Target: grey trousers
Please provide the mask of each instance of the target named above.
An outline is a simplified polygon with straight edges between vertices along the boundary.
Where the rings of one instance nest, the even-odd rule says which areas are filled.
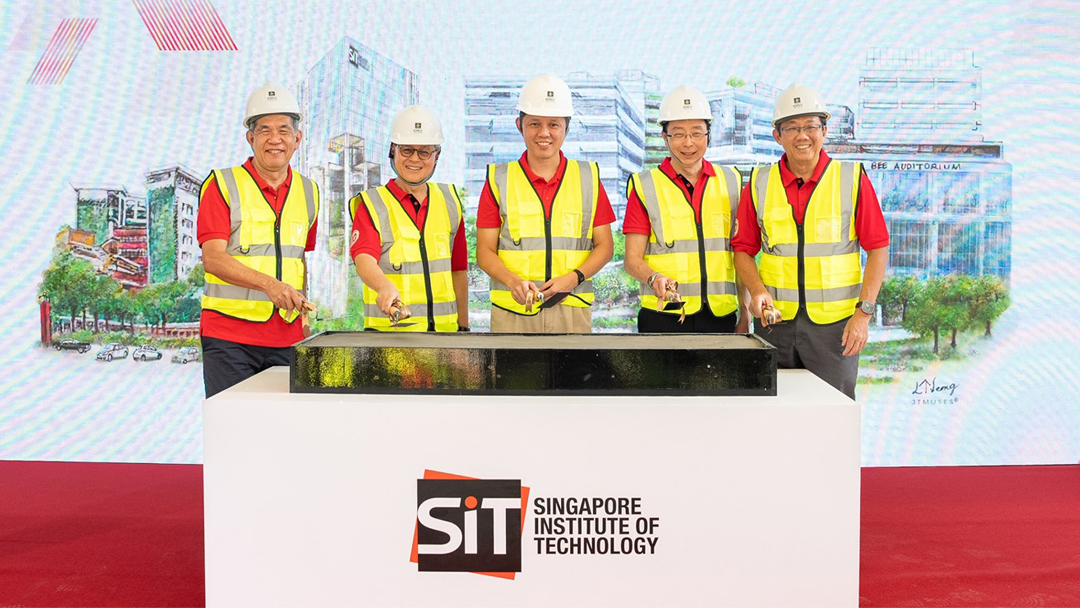
[[[779,325],[761,327],[759,320],[755,319],[755,333],[777,348],[778,367],[792,369],[806,369],[854,400],[860,355],[844,356],[842,342],[843,332],[848,319],[829,324],[821,325],[812,322],[803,309],[794,318]]]

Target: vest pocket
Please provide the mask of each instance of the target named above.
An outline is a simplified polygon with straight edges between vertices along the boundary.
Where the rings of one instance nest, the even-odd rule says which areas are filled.
[[[584,233],[582,229],[582,212],[563,212],[563,227],[562,231],[564,236],[574,237]]]
[[[306,243],[307,240],[305,236],[306,226],[305,222],[299,221],[290,221],[292,242],[296,244]]]
[[[835,243],[840,241],[841,223],[841,216],[826,216],[824,217],[818,216],[815,222],[815,241],[821,243]]]
[[[449,235],[443,234],[434,236],[435,253],[437,258],[448,258],[451,256],[450,247],[450,240]]]

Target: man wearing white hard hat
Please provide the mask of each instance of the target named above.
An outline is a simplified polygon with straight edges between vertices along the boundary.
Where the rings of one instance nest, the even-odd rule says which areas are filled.
[[[351,255],[364,285],[365,329],[384,331],[468,331],[466,270],[468,262],[463,209],[457,190],[453,185],[429,182],[434,173],[444,140],[439,120],[429,109],[415,105],[404,109],[394,119],[391,130],[390,156],[396,177],[383,186],[364,191],[350,201],[353,223]],[[410,318],[401,317],[401,310],[409,310]]]
[[[197,235],[202,251],[205,279],[200,325],[205,390],[207,398],[271,366],[289,365],[290,346],[305,337],[308,311],[313,308],[304,295],[306,272],[304,252],[314,250],[319,200],[318,184],[291,169],[290,161],[301,140],[301,112],[290,90],[269,83],[252,92],[247,102],[243,122],[253,154],[243,165],[212,171],[201,187]]]
[[[776,347],[781,368],[806,368],[854,400],[859,354],[868,340],[868,324],[873,317],[888,258],[889,235],[876,194],[860,163],[832,160],[822,148],[827,134],[828,111],[820,95],[811,88],[794,83],[780,94],[775,104],[773,136],[786,151],[778,163],[755,168],[741,196],[733,245],[737,272],[751,292],[751,312],[757,317],[756,332]],[[866,251],[865,273],[861,261],[861,251]],[[759,266],[753,258],[761,251]]]
[[[563,80],[546,73],[530,80],[523,86],[517,106],[519,114],[516,124],[527,148],[518,161],[489,166],[478,209],[477,226],[477,263],[491,278],[491,328],[493,332],[530,333],[591,333],[591,308],[594,298],[591,278],[611,259],[614,250],[610,224],[616,218],[601,182],[597,163],[568,160],[561,151],[573,113],[571,91]]]
[[[703,93],[683,84],[670,92],[661,102],[659,121],[670,154],[657,168],[632,175],[627,184],[627,208],[623,225],[626,242],[624,269],[641,283],[638,328],[639,333],[725,333],[749,331],[749,316],[740,304],[747,299],[736,278],[730,242],[741,188],[741,176],[735,167],[714,165],[703,159],[709,144],[712,112]]]

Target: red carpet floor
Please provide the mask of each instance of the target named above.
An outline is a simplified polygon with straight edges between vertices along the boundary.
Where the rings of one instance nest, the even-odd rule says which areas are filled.
[[[177,465],[13,462],[0,462],[0,607],[81,606],[205,606],[202,466]]]
[[[930,607],[1063,606],[1080,607],[1080,466],[881,468],[863,470],[862,535],[860,601],[861,606]],[[0,607],[79,606],[204,606],[202,471],[200,466],[172,465],[0,462]]]
[[[863,469],[861,543],[860,605],[910,607],[967,606],[1080,607],[1080,465],[1063,466],[959,467]]]

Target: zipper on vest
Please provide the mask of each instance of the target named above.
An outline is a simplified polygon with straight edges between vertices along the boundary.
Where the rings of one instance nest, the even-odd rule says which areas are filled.
[[[799,309],[804,311],[806,307],[805,284],[805,273],[804,250],[805,241],[804,230],[804,226],[801,222],[796,224],[798,241],[797,254],[797,277],[799,289]]]
[[[551,219],[550,217],[545,217],[545,237],[546,243],[545,266],[545,281],[550,281],[552,277],[553,254],[552,250]],[[552,214],[554,209],[554,202],[552,208]]]
[[[428,331],[435,331],[433,291],[431,281],[428,257],[423,233],[421,232],[419,241],[419,245],[422,261],[424,275],[426,296],[428,304],[427,309]]]
[[[283,266],[282,257],[281,245],[280,228],[280,216],[278,216],[275,222],[275,244],[276,266],[276,277],[279,281],[282,280],[282,264]]]
[[[702,310],[707,306],[708,290],[708,280],[706,263],[705,244],[702,226],[700,220],[696,224],[697,237],[698,237],[700,273],[701,280],[700,284],[701,302]]]

